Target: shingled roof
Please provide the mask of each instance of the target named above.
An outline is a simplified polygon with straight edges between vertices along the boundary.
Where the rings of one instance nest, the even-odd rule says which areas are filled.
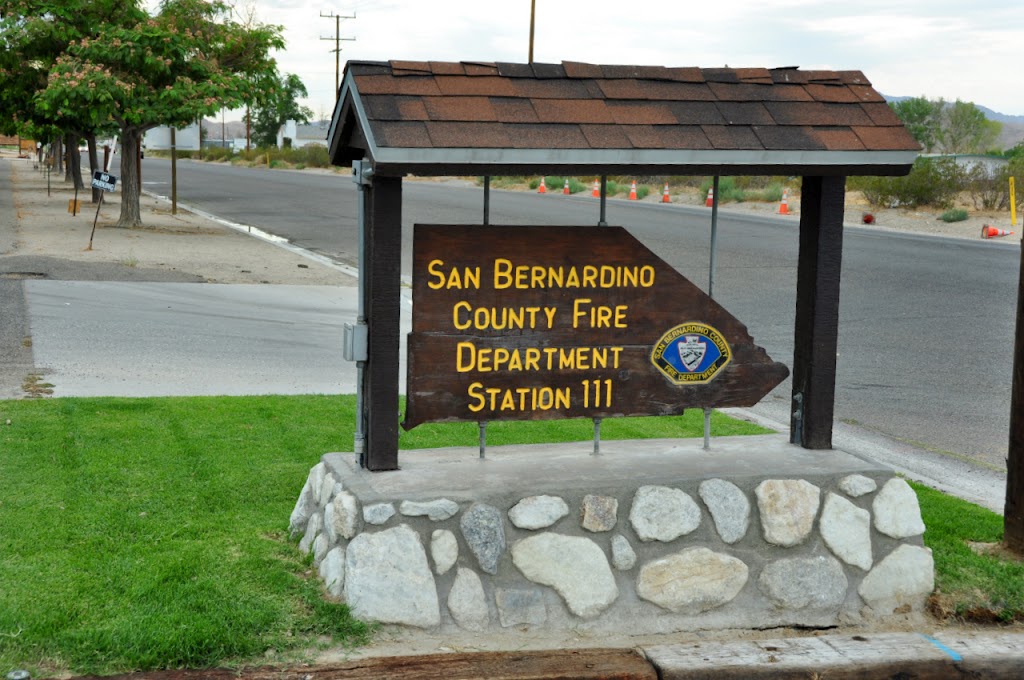
[[[328,137],[333,163],[342,164],[365,157],[385,174],[485,174],[568,171],[619,175],[619,171],[679,174],[745,174],[906,175],[920,148],[886,103],[860,71],[801,71],[795,68],[713,68],[599,65],[580,63],[389,62],[348,62]]]

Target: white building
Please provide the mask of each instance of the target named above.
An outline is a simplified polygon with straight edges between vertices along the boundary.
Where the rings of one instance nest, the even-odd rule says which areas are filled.
[[[327,146],[327,136],[329,121],[320,121],[316,123],[299,125],[294,120],[288,120],[280,129],[277,136],[277,147],[283,148],[285,139],[291,139],[291,148],[299,148],[310,145]]]

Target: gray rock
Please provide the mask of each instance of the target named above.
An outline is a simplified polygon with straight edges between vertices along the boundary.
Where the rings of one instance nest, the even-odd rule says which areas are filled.
[[[922,608],[928,596],[934,588],[934,563],[931,550],[926,548],[903,544],[880,562],[866,575],[857,591],[867,605],[880,615],[887,615],[897,608],[908,604],[915,610]]]
[[[569,507],[562,498],[555,496],[543,495],[524,498],[509,510],[508,515],[513,525],[520,529],[533,530],[549,527],[569,513]]]
[[[744,537],[749,527],[751,511],[751,505],[746,495],[733,483],[719,479],[711,479],[700,483],[699,494],[710,512],[718,534],[725,543],[732,544],[738,541]]]
[[[800,544],[810,535],[820,503],[820,491],[818,487],[804,480],[766,480],[761,483],[755,489],[764,537],[767,542],[785,547],[790,547]]]
[[[365,620],[422,627],[432,627],[440,624],[440,611],[435,581],[428,565],[425,551],[416,532],[404,524],[397,527],[375,533],[364,532],[356,536],[348,545],[345,557],[345,599],[355,617]]]
[[[306,528],[310,517],[317,509],[313,491],[309,482],[307,481],[302,490],[294,508],[290,516],[289,527],[289,535],[293,538]]]
[[[737,558],[701,547],[691,547],[680,552],[650,562],[641,567],[637,582],[637,592],[638,596],[670,611],[694,614],[721,606],[733,600],[743,588],[748,578],[748,566]]]
[[[459,551],[457,540],[453,532],[446,530],[436,530],[432,532],[431,543],[431,554],[434,564],[434,570],[436,574],[441,575],[445,573],[454,565],[457,560]]]
[[[399,509],[400,513],[405,516],[426,516],[433,521],[441,521],[449,519],[458,512],[459,508],[458,503],[446,498],[425,502],[404,501],[400,504]]]
[[[342,491],[331,500],[324,509],[324,518],[325,532],[331,544],[335,544],[342,539],[350,539],[357,533],[359,515],[357,499],[348,491]]]
[[[758,580],[761,591],[780,608],[790,609],[835,610],[845,601],[848,583],[841,563],[830,555],[804,558],[790,558],[774,561],[765,566]]]
[[[315,567],[318,567],[322,562],[330,548],[330,542],[328,536],[324,533],[319,533],[313,543],[313,563]]]
[[[612,539],[611,543],[612,555],[612,563],[616,570],[627,571],[631,569],[635,566],[637,560],[637,556],[630,543],[623,535],[615,535]]]
[[[368,524],[377,526],[385,524],[389,519],[395,515],[396,511],[392,503],[379,503],[372,505],[363,507],[363,520]]]
[[[532,625],[543,625],[547,619],[546,609],[542,594],[537,590],[509,589],[496,588],[495,593],[495,603],[498,611],[499,621],[502,627],[509,627],[523,624]]]
[[[341,598],[344,592],[345,568],[345,548],[341,546],[336,546],[328,552],[320,564],[319,573],[327,591],[334,597]]]
[[[475,503],[463,514],[460,520],[460,528],[468,546],[477,559],[481,569],[490,574],[496,574],[499,559],[504,554],[506,547],[506,541],[502,515],[497,509],[489,505],[481,503]]]
[[[701,510],[690,496],[681,490],[662,486],[641,486],[635,494],[629,516],[630,521],[640,540],[646,542],[654,540],[668,542],[692,532],[699,526],[701,519]]]
[[[323,528],[323,516],[318,512],[309,517],[304,535],[299,544],[299,551],[303,554],[308,554],[312,549],[313,543],[317,537],[321,532]]]
[[[856,498],[874,492],[877,488],[876,482],[872,479],[863,475],[857,474],[852,474],[843,478],[839,483],[839,489],[849,496]]]
[[[826,497],[820,521],[820,531],[827,546],[834,554],[848,564],[858,567],[866,571],[870,569],[873,562],[870,523],[871,519],[868,511],[855,505],[847,499],[830,492]]]
[[[898,478],[893,478],[886,482],[873,500],[872,508],[876,530],[890,537],[900,539],[923,534],[925,530],[916,494],[906,481]]]
[[[586,495],[583,499],[581,506],[581,526],[586,530],[593,532],[606,532],[612,530],[616,524],[617,518],[618,501],[615,497],[592,495]]]
[[[541,533],[516,542],[511,549],[513,562],[522,574],[532,582],[553,587],[563,599],[571,612],[577,616],[588,618],[596,616],[613,603],[618,596],[618,588],[604,553],[594,541],[588,538],[567,536],[551,533]]]
[[[448,610],[459,627],[472,631],[482,631],[487,628],[489,621],[489,612],[482,584],[478,575],[470,569],[459,567],[447,600]]]

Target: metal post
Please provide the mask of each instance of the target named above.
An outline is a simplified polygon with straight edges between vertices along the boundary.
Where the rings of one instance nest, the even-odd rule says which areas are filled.
[[[535,24],[535,10],[536,0],[531,0],[530,28],[529,37],[529,42],[528,63],[532,64],[534,59],[534,46]]]
[[[176,129],[172,126],[170,130],[171,154],[171,188],[172,210],[172,215],[177,215],[177,186],[176,163]]]
[[[714,290],[717,250],[718,205],[719,197],[719,175],[714,175],[712,193],[713,191],[711,226],[711,235],[709,265],[708,297],[714,298]],[[711,408],[704,408],[704,450],[710,450]]]
[[[489,225],[490,199],[490,186],[491,176],[484,176],[484,189],[483,212],[483,225]]]
[[[486,456],[486,433],[487,421],[479,421],[479,457],[482,461]]]
[[[601,176],[600,181],[600,214],[598,226],[608,226],[606,218],[607,181],[607,176]]]
[[[365,230],[366,213],[365,208],[365,187],[371,177],[369,167],[364,168],[364,161],[353,161],[353,180],[357,186],[357,223],[359,236],[358,245],[358,278],[357,329],[366,326],[365,303],[366,253]],[[356,400],[356,425],[354,439],[354,451],[363,467],[365,451],[365,433],[363,391],[363,381],[366,362],[363,358],[357,361]]]
[[[600,431],[602,419],[598,417],[593,418],[594,430],[594,444],[593,455],[600,455],[600,442],[601,440]]]

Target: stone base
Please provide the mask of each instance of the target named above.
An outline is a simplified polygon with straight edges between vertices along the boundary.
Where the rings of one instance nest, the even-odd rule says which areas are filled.
[[[330,594],[347,602],[358,619],[431,628],[499,632],[508,627],[646,633],[704,629],[791,626],[826,627],[922,609],[933,586],[933,561],[920,539],[924,529],[914,491],[889,470],[840,451],[811,451],[790,445],[782,435],[714,439],[709,453],[699,440],[654,440],[602,442],[602,456],[592,456],[592,443],[490,447],[484,460],[471,448],[402,451],[399,471],[371,473],[359,468],[354,454],[328,453],[311,471],[290,519],[292,536],[302,534],[299,549],[311,553]]]

